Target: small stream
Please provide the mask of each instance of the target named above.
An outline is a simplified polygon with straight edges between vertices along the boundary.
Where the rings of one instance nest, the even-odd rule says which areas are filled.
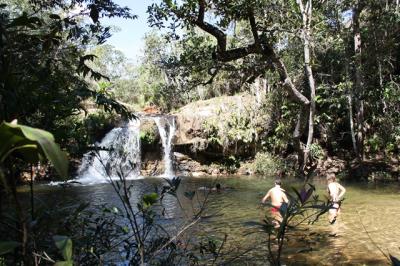
[[[289,265],[378,265],[387,264],[387,260],[380,250],[387,254],[391,254],[396,257],[400,257],[400,229],[398,225],[400,218],[400,184],[353,184],[343,184],[347,190],[342,208],[341,216],[335,225],[329,225],[326,215],[321,217],[317,224],[307,228],[301,234],[289,236],[283,256],[283,262]],[[257,177],[227,177],[218,178],[217,182],[229,188],[218,193],[210,193],[206,213],[209,217],[203,220],[193,229],[196,236],[207,235],[214,235],[221,238],[227,233],[228,237],[225,248],[237,254],[245,250],[250,249],[234,265],[265,265],[266,249],[259,244],[267,237],[263,232],[250,233],[255,230],[249,224],[260,221],[267,210],[258,207],[260,200],[273,183],[272,179],[268,179]],[[46,204],[48,208],[58,208],[76,204],[82,202],[90,202],[95,205],[106,203],[119,206],[118,199],[110,184],[98,184],[89,186],[74,186],[63,188],[56,186],[40,186],[36,188],[35,195],[39,201]],[[183,211],[172,198],[163,203],[166,208],[167,224],[176,224],[184,218],[184,213],[190,213],[192,206],[188,200],[182,200]],[[134,185],[134,190],[131,201],[137,201],[142,195],[154,191],[155,187],[161,188],[165,181],[159,178],[145,178],[131,181]],[[184,198],[182,192],[196,190],[200,199],[206,194],[198,188],[213,186],[216,180],[212,178],[183,178],[180,189],[178,194]],[[326,184],[322,181],[316,181],[317,192],[322,195],[325,193]]]

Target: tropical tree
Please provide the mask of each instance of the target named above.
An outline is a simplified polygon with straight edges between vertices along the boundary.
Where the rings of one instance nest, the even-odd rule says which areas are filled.
[[[246,69],[253,69],[252,73],[246,75],[261,76],[268,70],[274,69],[278,74],[281,84],[285,91],[299,106],[298,111],[298,122],[294,132],[296,142],[295,146],[298,150],[300,166],[304,167],[304,156],[308,156],[308,152],[300,142],[300,137],[303,133],[302,116],[303,110],[311,104],[310,99],[295,85],[286,65],[280,54],[280,49],[286,45],[281,43],[285,26],[289,26],[283,19],[293,18],[291,11],[292,7],[291,3],[262,1],[251,1],[244,3],[240,1],[234,1],[227,5],[218,1],[185,1],[179,4],[171,1],[164,1],[158,5],[153,5],[150,9],[154,23],[153,24],[159,26],[171,20],[171,28],[175,21],[180,21],[187,27],[197,27],[216,39],[216,45],[211,54],[216,63],[227,63],[240,60],[242,64],[249,64]],[[235,36],[230,35],[230,27],[237,21],[247,24],[247,30],[252,37],[245,42],[239,40],[235,41]],[[311,114],[309,124],[312,129],[313,114]],[[215,16],[215,20],[210,22],[207,16]],[[312,143],[312,133],[308,144]]]
[[[71,117],[79,115],[84,109],[83,101],[90,98],[107,111],[115,111],[126,116],[131,116],[126,107],[120,104],[99,89],[91,87],[89,80],[109,79],[105,75],[89,67],[88,62],[96,57],[87,53],[87,49],[93,45],[103,43],[110,35],[110,28],[102,26],[99,21],[99,17],[106,16],[119,16],[129,18],[133,17],[126,8],[121,8],[110,1],[93,4],[78,8],[82,1],[64,2],[60,1],[38,2],[28,2],[22,1],[25,5],[12,4],[0,4],[0,71],[0,121],[10,121],[16,118],[22,123],[43,128],[55,132],[57,138],[61,139],[64,145],[68,143],[68,138],[63,131],[66,121]],[[92,22],[87,19],[88,15]]]

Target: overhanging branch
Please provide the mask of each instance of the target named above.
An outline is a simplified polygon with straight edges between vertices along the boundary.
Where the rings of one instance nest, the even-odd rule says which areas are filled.
[[[272,44],[269,43],[268,40],[260,39],[258,33],[256,20],[254,15],[254,11],[250,8],[248,13],[248,17],[250,24],[254,40],[255,42],[246,46],[227,50],[227,35],[220,29],[216,26],[204,21],[206,10],[206,0],[198,0],[199,7],[197,16],[194,15],[186,16],[177,10],[172,10],[179,18],[188,20],[191,23],[197,26],[204,31],[215,37],[217,41],[217,50],[213,57],[215,59],[222,62],[228,62],[243,58],[251,54],[260,54],[266,59],[271,60],[278,72],[284,88],[289,91],[290,94],[295,101],[301,104],[306,105],[310,104],[310,101],[301,92],[297,90],[290,78],[283,62],[276,53]]]

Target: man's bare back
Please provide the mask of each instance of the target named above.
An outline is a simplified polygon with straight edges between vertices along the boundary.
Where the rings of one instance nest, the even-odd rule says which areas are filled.
[[[274,187],[270,189],[267,193],[263,198],[261,202],[264,203],[270,198],[272,207],[271,210],[271,214],[273,218],[273,223],[276,228],[279,227],[282,220],[282,216],[280,212],[281,211],[280,209],[283,203],[288,203],[288,199],[285,193],[285,190],[282,189],[280,180],[277,180]]]
[[[338,202],[343,196],[345,192],[346,191],[344,187],[335,181],[328,184],[328,188],[331,200],[334,202]]]
[[[265,203],[270,197],[271,199],[271,205],[272,205],[279,208],[283,202],[288,202],[288,200],[284,190],[279,186],[281,185],[275,185],[275,187],[271,188],[267,193],[262,200],[262,203]]]

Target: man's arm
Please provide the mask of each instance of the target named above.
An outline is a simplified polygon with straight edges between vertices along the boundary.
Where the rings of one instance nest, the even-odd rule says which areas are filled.
[[[264,203],[265,203],[270,196],[271,192],[271,190],[269,190],[265,196],[263,198],[261,202]]]
[[[283,199],[285,203],[288,203],[289,201],[285,192],[283,192]]]
[[[338,187],[340,191],[339,196],[338,194],[338,199],[341,199],[344,195],[346,191],[346,190],[343,186],[338,183]]]

